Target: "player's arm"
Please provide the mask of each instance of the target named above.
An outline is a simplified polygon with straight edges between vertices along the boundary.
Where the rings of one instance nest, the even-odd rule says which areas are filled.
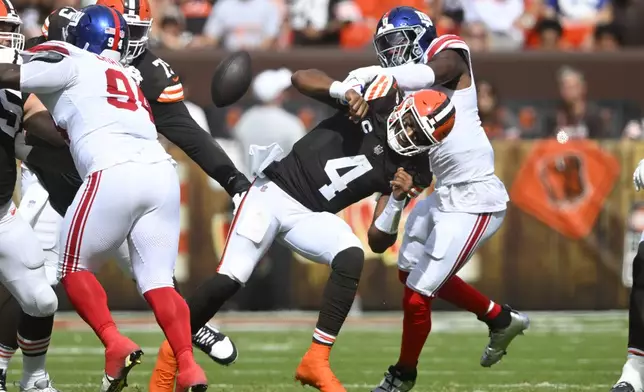
[[[398,81],[400,88],[407,91],[415,91],[428,88],[435,85],[442,85],[453,81],[469,71],[469,67],[462,50],[450,49],[439,51],[427,64],[410,63],[399,66],[388,68],[383,68],[382,72],[386,74],[391,75]]]
[[[42,103],[32,93],[27,99],[24,104],[23,127],[26,131],[17,133],[15,139],[15,150],[16,158],[36,166],[49,170],[64,172],[75,171],[75,166],[71,154],[64,140],[60,134],[51,116]],[[29,136],[25,135],[28,131]]]
[[[211,177],[221,184],[221,185],[231,197],[248,190],[250,183],[244,174],[239,171],[225,152],[212,136],[201,128],[191,116],[183,101],[164,103],[154,101],[150,103],[155,121],[157,131],[181,149]]]
[[[27,53],[28,61],[22,65],[22,58],[17,50],[6,48],[0,49],[0,89],[10,89],[17,90],[27,93],[51,93],[64,89],[74,80],[76,73],[76,66],[67,56],[68,52],[63,45],[43,44],[30,49],[31,53]]]
[[[402,168],[398,168],[393,180],[391,182],[392,190],[391,194],[384,194],[379,197],[375,208],[373,221],[368,231],[368,244],[375,253],[383,253],[388,248],[394,244],[396,240],[401,214],[408,200],[408,193],[412,192],[414,185],[413,177]]]
[[[338,100],[347,102],[349,112],[352,118],[363,118],[368,109],[368,104],[359,93],[354,90],[352,84],[337,81],[330,77],[325,73],[316,69],[296,71],[291,78],[292,84],[300,93],[324,103],[337,108],[344,107],[338,103]]]

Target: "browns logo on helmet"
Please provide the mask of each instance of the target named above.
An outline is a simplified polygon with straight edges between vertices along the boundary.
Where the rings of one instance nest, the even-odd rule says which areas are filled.
[[[406,97],[393,111],[390,115],[387,122],[387,137],[389,146],[400,155],[410,156],[418,154],[443,141],[453,129],[456,114],[454,105],[446,94],[433,90],[420,90]]]
[[[96,4],[114,8],[122,14],[128,24],[130,36],[127,53],[125,61],[129,63],[135,58],[141,55],[146,49],[149,38],[149,34],[153,20],[150,5],[148,0],[98,0]]]
[[[14,8],[10,0],[0,0],[0,46],[7,47],[20,50],[24,50],[25,39],[24,35],[20,33],[20,27],[22,23],[21,19]]]

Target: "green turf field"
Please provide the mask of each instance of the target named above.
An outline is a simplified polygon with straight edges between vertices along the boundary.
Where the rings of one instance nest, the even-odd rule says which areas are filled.
[[[490,369],[481,368],[478,363],[481,351],[486,342],[487,332],[472,316],[461,314],[434,314],[434,329],[421,359],[417,391],[437,392],[448,391],[607,391],[618,376],[624,361],[627,324],[625,312],[576,315],[533,313],[533,323],[527,335],[517,339],[505,360]],[[200,353],[196,356],[208,372],[211,391],[307,391],[293,382],[293,372],[309,343],[314,317],[310,315],[293,317],[288,314],[262,314],[247,317],[243,315],[221,320],[221,325],[237,343],[240,353],[239,362],[227,368],[219,367]],[[352,320],[337,342],[333,352],[332,365],[337,375],[350,391],[369,391],[380,379],[387,366],[397,359],[399,338],[397,314],[381,314]],[[49,360],[49,370],[55,384],[62,392],[97,391],[103,364],[102,349],[99,342],[89,330],[76,324],[63,326],[59,325],[54,335]],[[131,373],[129,391],[146,391],[149,372],[155,361],[156,349],[163,337],[149,322],[127,325],[125,332],[142,346],[146,353],[143,364]],[[8,381],[17,381],[20,374],[20,356],[15,357]]]

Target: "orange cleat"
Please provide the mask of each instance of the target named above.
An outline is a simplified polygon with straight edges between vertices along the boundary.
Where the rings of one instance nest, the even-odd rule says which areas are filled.
[[[158,351],[158,357],[149,382],[149,392],[174,392],[175,378],[177,370],[177,363],[170,345],[167,340],[164,340]]]
[[[309,349],[302,359],[296,371],[295,379],[303,385],[308,385],[324,392],[347,392],[331,370],[329,362],[331,347],[313,342]]]

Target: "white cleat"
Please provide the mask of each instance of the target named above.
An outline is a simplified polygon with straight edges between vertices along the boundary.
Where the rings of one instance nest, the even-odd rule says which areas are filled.
[[[530,322],[527,315],[514,310],[505,304],[502,311],[509,311],[511,319],[510,323],[507,327],[500,329],[490,330],[488,344],[484,350],[483,354],[480,361],[481,366],[486,367],[490,367],[500,361],[507,352],[507,348],[516,337],[524,334],[524,332],[529,326]]]
[[[616,384],[612,387],[611,392],[644,392],[644,357],[629,355],[628,359],[623,367],[622,373]]]
[[[238,357],[238,352],[236,347],[230,338],[215,328],[208,324],[205,324],[192,338],[192,344],[210,357],[212,360],[221,365],[227,366],[234,363]]]
[[[53,387],[50,379],[48,375],[46,377],[36,381],[32,384],[27,384],[29,385],[24,386],[20,383],[20,392],[60,392]]]

